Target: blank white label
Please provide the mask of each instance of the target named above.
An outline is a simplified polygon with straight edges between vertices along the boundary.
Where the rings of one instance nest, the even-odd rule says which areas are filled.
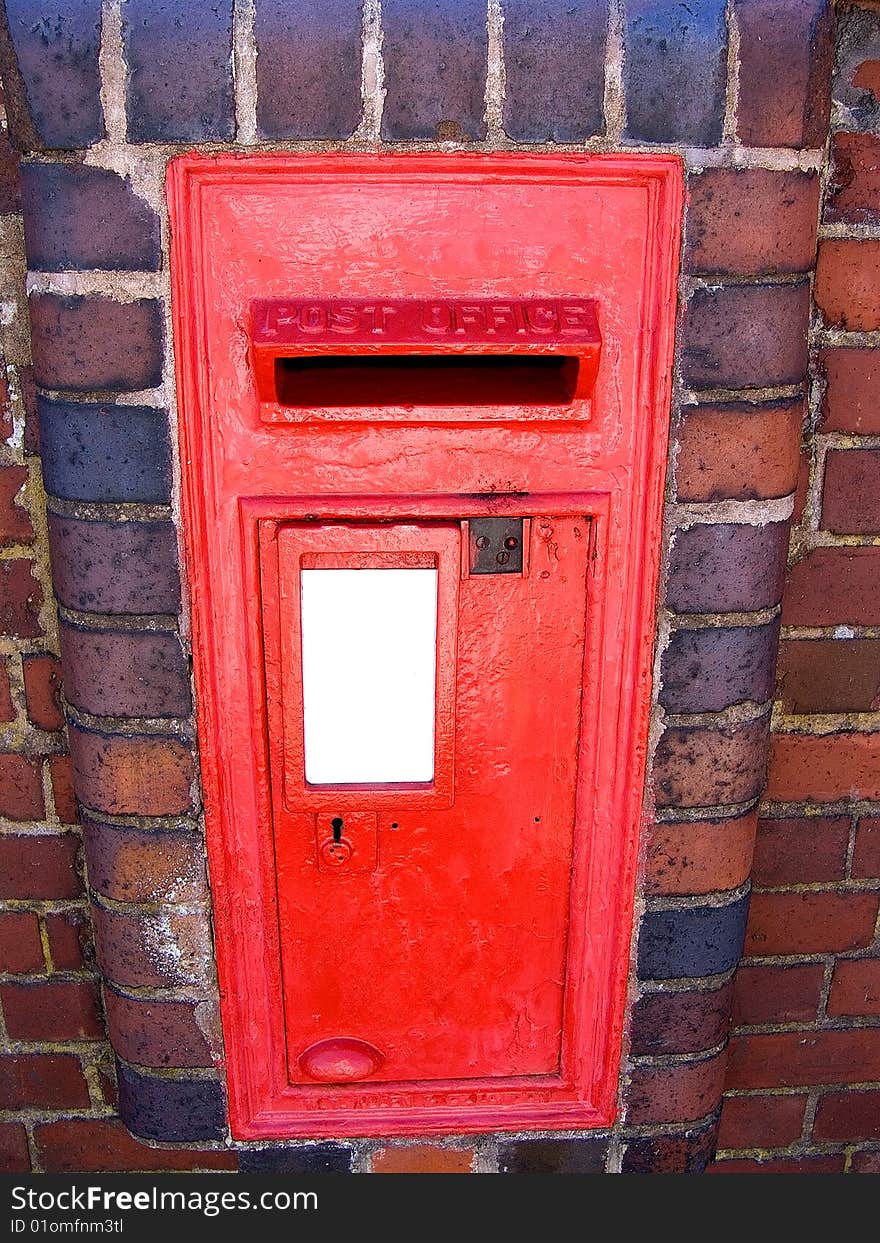
[[[301,571],[301,598],[305,769],[307,782],[314,785],[431,782],[434,772],[437,594],[437,569],[311,569]]]

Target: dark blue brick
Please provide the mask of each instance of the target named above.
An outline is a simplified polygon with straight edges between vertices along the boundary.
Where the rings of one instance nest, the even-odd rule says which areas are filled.
[[[100,89],[98,58],[100,36],[101,0],[68,0],[63,4],[47,5],[41,0],[6,0],[9,30],[24,88],[28,110],[38,136],[46,147],[67,149],[87,146],[103,137],[104,127],[99,93]]]
[[[167,502],[170,495],[170,446],[166,411],[145,407],[55,401],[38,397],[43,477],[48,494],[65,499],[101,502]]]
[[[21,165],[22,202],[28,263],[32,269],[54,271],[67,269],[156,270],[161,262],[159,221],[155,212],[145,201],[134,194],[129,183],[111,171],[79,165],[37,163]]]
[[[360,123],[362,109],[361,90],[361,49],[362,5],[360,0],[323,0],[319,5],[301,0],[255,0],[256,67],[258,91],[257,114],[259,133],[268,138],[341,139],[350,136]]]
[[[538,6],[533,0],[505,0],[503,33],[506,86],[503,124],[509,136],[520,142],[578,142],[599,131],[603,125],[604,68],[608,14],[607,0],[546,0]]]
[[[232,0],[183,4],[178,0],[125,0],[123,7],[123,35],[130,74],[127,106],[129,137],[134,141],[204,141],[230,139],[234,134],[234,105],[232,67]]]
[[[672,3],[668,0],[627,0],[624,67],[628,135],[635,140],[651,142],[677,142],[708,146],[717,143],[722,136],[727,64],[725,0],[701,0],[697,3]]]
[[[609,1144],[608,1136],[598,1136],[585,1139],[555,1139],[539,1138],[528,1140],[503,1142],[499,1148],[499,1172],[503,1174],[597,1174],[604,1173]]]
[[[158,1077],[145,1073],[117,1060],[120,1117],[130,1132],[142,1138],[173,1143],[192,1142],[223,1139],[226,1133],[225,1103],[220,1083],[212,1079]]]
[[[647,912],[640,927],[638,954],[638,974],[641,979],[697,978],[728,971],[737,965],[742,953],[750,897],[746,895],[736,902],[720,907],[702,907]]]
[[[626,1144],[620,1172],[628,1174],[701,1174],[713,1158],[716,1149],[719,1119],[717,1115],[708,1122],[679,1134],[671,1134],[629,1139]]]
[[[429,6],[417,0],[383,0],[384,56],[386,95],[382,126],[383,137],[391,140],[484,138],[486,131],[484,119],[488,47],[486,0],[435,0]]]
[[[329,1143],[291,1147],[275,1147],[258,1150],[241,1149],[239,1160],[240,1173],[264,1175],[295,1175],[333,1173],[344,1174],[351,1172],[352,1150],[346,1146]]]

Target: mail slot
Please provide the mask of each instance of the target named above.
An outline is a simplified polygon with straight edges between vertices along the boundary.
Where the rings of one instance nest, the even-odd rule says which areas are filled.
[[[668,408],[681,192],[679,163],[670,157],[284,156],[220,159],[190,155],[173,162],[169,178],[184,510],[207,829],[233,1133],[244,1138],[583,1128],[613,1121],[629,959],[633,885],[648,737],[651,649]]]

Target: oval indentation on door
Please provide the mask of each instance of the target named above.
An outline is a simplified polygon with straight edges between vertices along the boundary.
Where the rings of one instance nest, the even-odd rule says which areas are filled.
[[[384,1055],[369,1042],[349,1037],[340,1037],[322,1040],[309,1046],[299,1057],[300,1067],[307,1076],[319,1082],[350,1082],[366,1079],[376,1072],[384,1061]]]

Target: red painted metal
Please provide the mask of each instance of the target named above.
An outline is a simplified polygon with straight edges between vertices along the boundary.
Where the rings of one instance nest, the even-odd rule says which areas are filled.
[[[174,160],[169,175],[183,494],[209,850],[233,1131],[243,1138],[604,1126],[613,1118],[631,931],[633,878],[647,743],[654,596],[659,550],[681,203],[681,164],[667,156],[209,156]],[[303,568],[435,565],[439,584],[435,773],[430,784],[352,787],[309,786],[304,775],[298,585]],[[408,340],[390,340],[383,369],[359,387],[345,367],[321,373],[337,405],[297,405],[277,388],[292,342],[261,342],[266,299],[329,321],[342,307],[405,306],[411,324],[439,307],[523,306],[594,306],[603,340],[569,341],[554,326],[551,353],[599,365],[589,397],[537,400],[527,372],[521,404],[504,392],[504,361],[491,362],[475,401],[454,386],[391,410],[382,401]],[[486,516],[522,518],[527,549],[522,574],[470,574],[467,521]],[[473,311],[475,353],[485,353],[485,310]],[[347,354],[321,339],[327,355]]]

